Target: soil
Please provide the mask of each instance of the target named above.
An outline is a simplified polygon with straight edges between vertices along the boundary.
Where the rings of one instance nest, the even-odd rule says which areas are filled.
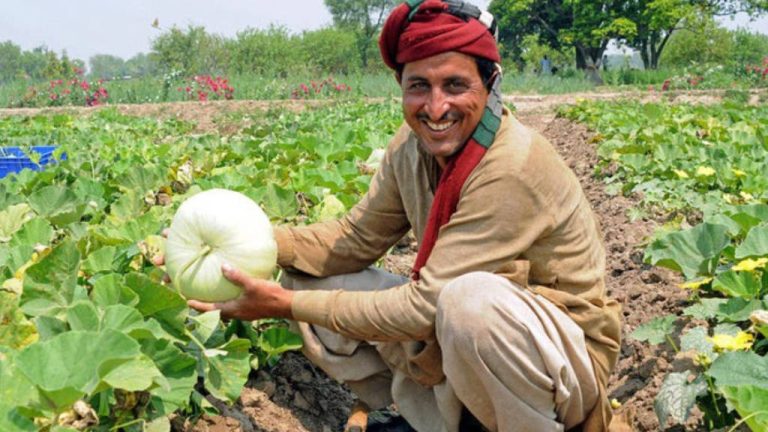
[[[578,98],[606,98],[629,97],[625,94],[594,93],[573,95],[512,97],[508,100],[516,105],[519,120],[548,138],[578,177],[601,223],[608,256],[606,274],[608,294],[623,305],[623,338],[620,358],[609,384],[609,395],[623,404],[616,412],[629,414],[633,428],[640,432],[652,431],[705,430],[695,412],[687,425],[668,428],[660,426],[653,410],[653,401],[667,372],[685,370],[688,365],[665,346],[652,347],[625,337],[637,326],[658,316],[679,313],[686,304],[686,293],[676,286],[680,281],[676,274],[643,264],[643,247],[656,226],[664,221],[650,217],[631,221],[628,214],[640,198],[609,194],[594,173],[597,157],[590,133],[584,126],[556,116],[553,109],[561,104],[574,102]],[[300,353],[287,353],[275,367],[253,373],[237,404],[231,408],[212,400],[222,411],[222,416],[205,416],[194,424],[177,419],[173,422],[175,430],[212,431],[328,432],[341,430],[354,400],[350,392],[309,363]],[[237,114],[275,107],[269,102],[234,101],[222,102],[117,106],[126,114],[195,120],[201,130],[215,129],[229,133]],[[415,253],[415,240],[406,236],[384,261],[385,269],[407,276]],[[719,94],[688,94],[676,96],[679,100],[709,103],[719,100]],[[0,110],[0,115],[34,115],[41,110]],[[303,109],[305,105],[291,102],[280,102],[292,109]],[[659,94],[645,94],[636,96],[657,101]]]

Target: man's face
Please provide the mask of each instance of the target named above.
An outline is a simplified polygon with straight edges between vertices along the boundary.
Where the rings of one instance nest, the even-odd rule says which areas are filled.
[[[444,165],[446,158],[459,150],[469,138],[482,117],[487,99],[488,93],[480,76],[475,59],[465,54],[454,52],[448,52],[405,64],[402,74],[401,81],[403,96],[403,108],[405,120],[417,135],[426,151],[435,156],[440,164]]]

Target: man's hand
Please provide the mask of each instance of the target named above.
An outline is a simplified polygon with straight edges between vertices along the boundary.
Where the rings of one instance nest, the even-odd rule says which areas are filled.
[[[189,299],[188,306],[201,312],[206,312],[219,309],[223,319],[240,319],[249,321],[264,318],[283,318],[292,319],[291,304],[293,292],[283,288],[277,283],[251,277],[225,263],[222,267],[222,274],[230,281],[243,289],[243,294],[237,299],[221,303],[207,303]]]
[[[224,263],[222,267],[222,273],[226,278],[243,289],[243,294],[237,299],[221,303],[209,303],[192,300],[187,301],[188,306],[201,312],[205,312],[217,309],[221,311],[221,318],[229,319],[254,320],[264,318],[283,318],[292,319],[291,304],[293,292],[283,288],[277,283],[250,277]],[[164,256],[160,255],[153,259],[153,264],[159,267],[165,264]],[[170,283],[170,277],[166,273],[163,278],[164,282]],[[169,229],[162,230],[162,236],[167,238]]]

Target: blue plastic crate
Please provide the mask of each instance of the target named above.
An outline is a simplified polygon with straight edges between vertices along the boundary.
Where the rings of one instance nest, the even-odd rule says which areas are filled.
[[[21,147],[0,147],[0,179],[11,173],[16,173],[26,168],[37,171],[42,170],[45,165],[58,161],[53,157],[53,153],[57,146],[34,146],[29,148],[29,152],[35,152],[40,154],[39,163],[33,162]],[[67,155],[63,152],[59,158],[64,161]]]

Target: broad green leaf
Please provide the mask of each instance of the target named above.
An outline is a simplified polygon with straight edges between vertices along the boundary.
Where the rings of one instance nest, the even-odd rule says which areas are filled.
[[[185,326],[185,322],[188,314],[188,310],[186,302],[176,291],[162,285],[155,283],[143,274],[132,273],[125,276],[125,284],[138,295],[139,302],[135,307],[146,317],[153,317],[168,331],[174,336],[179,337],[184,334]]]
[[[91,291],[91,297],[94,303],[99,306],[104,307],[117,304],[123,304],[131,306],[138,304],[138,295],[126,286],[121,275],[115,274],[107,274],[96,278],[93,282],[93,287]]]
[[[739,414],[742,419],[746,419],[746,423],[752,431],[768,431],[768,389],[749,385],[742,386],[730,386],[720,387],[719,389],[725,396],[729,403]]]
[[[270,327],[261,332],[259,338],[258,347],[267,354],[267,363],[273,365],[282,353],[293,350],[300,350],[303,344],[301,336],[291,331],[285,327]]]
[[[92,252],[87,257],[82,264],[82,270],[87,274],[92,275],[101,272],[108,272],[117,270],[114,266],[114,261],[116,260],[117,252],[117,248],[113,246],[106,246]]]
[[[726,234],[726,226],[703,223],[693,228],[668,234],[654,241],[646,251],[646,257],[651,264],[669,268],[682,272],[687,279],[713,274],[721,253],[730,242]]]
[[[18,352],[0,344],[0,381],[3,385],[0,386],[0,425],[2,425],[4,420],[8,421],[7,417],[9,413],[7,410],[16,407],[22,407],[37,400],[37,391],[32,383],[19,371],[17,358]],[[2,410],[4,404],[6,411]],[[14,429],[2,429],[5,430],[16,430]]]
[[[729,352],[721,354],[718,358],[711,366],[707,373],[714,379],[717,386],[745,386],[749,385],[768,390],[768,357],[759,355],[750,351],[745,352]]]
[[[99,313],[93,303],[89,301],[77,301],[68,308],[66,313],[67,321],[71,330],[98,331],[100,326],[100,320]]]
[[[285,220],[296,216],[298,208],[295,196],[292,191],[282,188],[274,184],[269,184],[266,189],[263,202],[264,210],[271,219]]]
[[[29,205],[23,203],[11,206],[0,212],[0,243],[8,242],[17,231],[28,221],[34,217],[34,213]]]
[[[36,341],[39,336],[34,324],[27,319],[19,308],[18,301],[18,297],[16,294],[0,290],[0,331],[0,346],[4,346],[16,349],[19,349]]]
[[[73,300],[75,295],[80,258],[80,254],[75,245],[69,241],[65,241],[54,248],[52,252],[37,263],[27,269],[24,281],[24,289],[20,304],[25,313],[34,316],[53,313],[60,308],[65,308]]]
[[[62,185],[51,185],[42,188],[36,191],[28,197],[29,204],[39,215],[47,219],[55,225],[62,226],[74,222],[79,221],[85,210],[86,206],[84,202],[80,201],[72,190]]]
[[[140,352],[138,343],[128,336],[113,330],[106,330],[101,332],[85,331],[72,331],[60,334],[48,340],[27,347],[18,354],[18,368],[45,396],[54,409],[60,409],[69,406],[77,400],[95,390],[104,376],[125,362],[138,358]]]
[[[34,322],[37,328],[39,334],[40,340],[48,340],[59,334],[69,331],[67,323],[63,320],[55,317],[42,315],[35,318]]]
[[[111,387],[131,391],[142,391],[148,389],[156,383],[161,383],[164,387],[168,387],[168,384],[161,373],[150,358],[145,355],[139,355],[138,357],[122,363],[115,367],[111,368],[107,373],[103,375],[102,380]]]
[[[122,191],[133,191],[142,195],[149,191],[156,191],[166,182],[167,172],[163,166],[150,165],[136,166],[119,177],[115,182]]]
[[[749,257],[761,257],[768,256],[768,225],[751,228],[745,239],[736,249],[735,255],[737,259],[741,259]]]
[[[215,310],[194,316],[189,316],[190,320],[196,324],[193,330],[194,335],[201,343],[205,344],[218,327],[220,322],[220,310]]]
[[[666,339],[667,335],[671,335],[677,317],[673,315],[667,315],[667,316],[655,318],[649,322],[639,326],[628,336],[639,341],[647,341],[651,344],[655,345],[664,342]]]
[[[53,230],[49,222],[41,218],[34,218],[28,222],[18,231],[13,236],[11,240],[8,244],[9,249],[8,254],[0,254],[0,265],[5,263],[14,271],[22,266],[31,258],[36,246],[41,245],[45,246],[49,245],[53,236]]]
[[[140,312],[134,308],[123,304],[112,304],[104,308],[101,324],[101,329],[113,329],[127,333],[135,326],[145,323]]]
[[[712,359],[716,358],[717,356],[714,351],[713,344],[707,340],[707,330],[702,327],[695,327],[684,334],[681,338],[681,351],[693,351],[699,354],[703,354]]]
[[[730,270],[717,275],[712,284],[713,289],[722,293],[729,297],[743,298],[748,300],[753,299],[759,296],[761,289],[761,282],[758,277],[754,272],[738,272]]]
[[[748,320],[749,316],[753,311],[762,309],[765,307],[763,302],[759,300],[747,300],[740,298],[730,298],[718,306],[715,316],[721,323],[726,322],[732,322],[736,323]]]
[[[243,339],[234,339],[218,349],[222,351],[222,355],[218,355],[209,357],[203,357],[206,364],[206,388],[215,396],[221,399],[235,401],[239,396],[251,370],[250,365],[250,357],[249,350],[251,346],[250,341]]]
[[[713,318],[717,315],[721,306],[727,303],[728,299],[714,298],[703,298],[698,302],[684,309],[683,314],[691,317],[697,319],[705,320]]]
[[[659,420],[660,425],[665,428],[669,419],[672,419],[675,423],[680,424],[684,423],[687,419],[691,410],[696,402],[696,398],[701,395],[706,393],[707,386],[706,382],[701,375],[691,382],[689,380],[690,371],[685,371],[680,373],[674,372],[668,374],[664,380],[660,390],[654,402],[654,409]]]
[[[141,349],[155,364],[167,381],[169,387],[154,389],[152,394],[161,399],[168,414],[187,405],[192,391],[197,381],[197,371],[195,358],[183,352],[168,340],[146,339],[141,341]]]

